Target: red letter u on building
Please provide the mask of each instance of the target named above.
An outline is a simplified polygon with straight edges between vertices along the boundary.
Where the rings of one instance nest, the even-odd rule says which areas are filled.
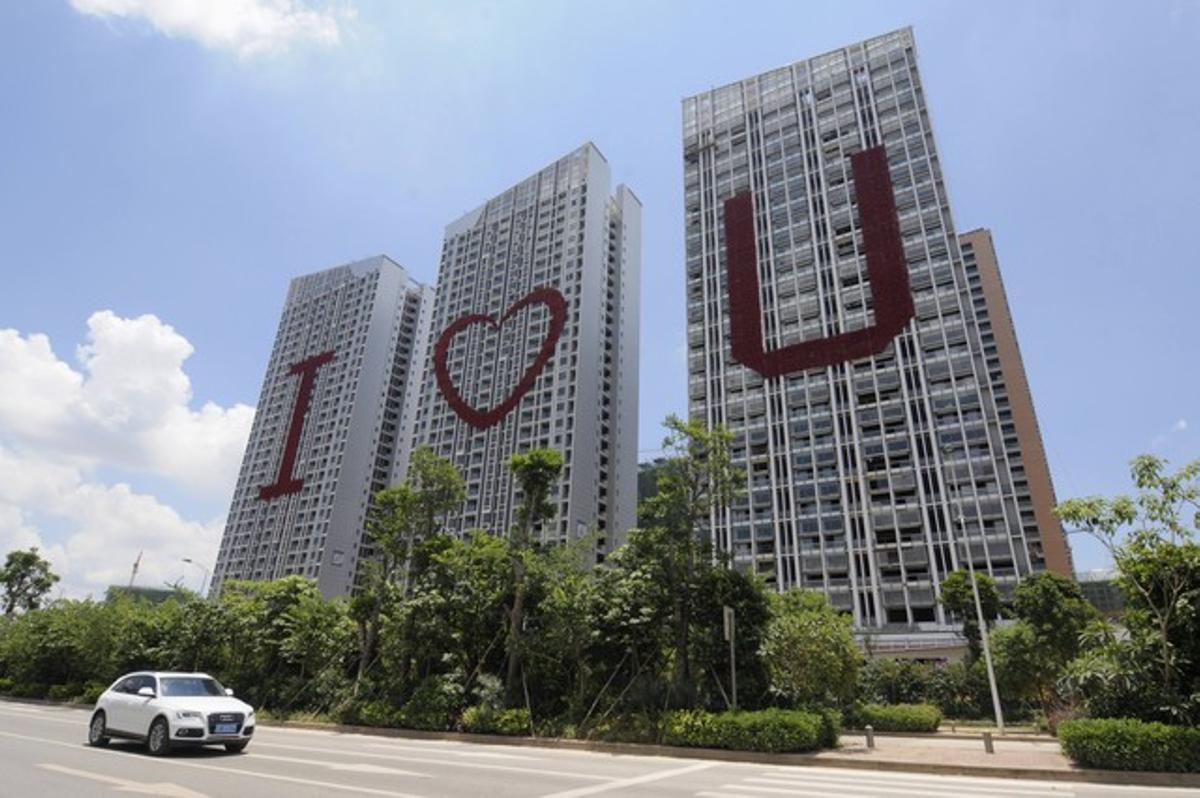
[[[902,330],[914,314],[914,309],[886,154],[882,145],[851,155],[851,161],[875,320],[871,327],[768,351],[764,347],[761,320],[762,316],[752,193],[745,191],[725,201],[724,213],[732,355],[737,361],[769,378],[805,369],[830,366],[881,352]]]

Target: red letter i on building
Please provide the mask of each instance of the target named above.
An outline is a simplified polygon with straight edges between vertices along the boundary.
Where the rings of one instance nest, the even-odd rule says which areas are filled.
[[[333,359],[334,351],[328,351],[293,364],[288,373],[300,375],[300,381],[286,438],[286,442],[275,483],[260,488],[259,496],[260,500],[268,500],[281,496],[297,492],[303,487],[304,481],[293,477],[293,470],[305,418],[310,402],[318,369]]]

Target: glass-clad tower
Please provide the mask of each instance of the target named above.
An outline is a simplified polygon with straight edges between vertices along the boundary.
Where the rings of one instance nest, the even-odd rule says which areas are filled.
[[[1010,371],[993,362],[996,347],[985,295],[971,281],[952,219],[918,69],[911,29],[903,29],[684,99],[683,104],[689,413],[711,425],[724,424],[734,433],[734,460],[745,473],[744,493],[734,505],[710,520],[714,544],[777,586],[822,590],[861,627],[937,631],[951,628],[937,600],[940,582],[970,558],[1009,591],[1023,575],[1047,568],[1070,574],[1069,553],[1057,522],[1035,508],[1034,493],[1052,496],[1038,438],[1036,454],[1014,434]]]

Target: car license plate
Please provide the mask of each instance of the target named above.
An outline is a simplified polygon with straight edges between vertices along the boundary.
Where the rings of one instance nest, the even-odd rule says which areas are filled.
[[[215,733],[220,734],[229,734],[237,732],[237,723],[219,723],[215,725]]]

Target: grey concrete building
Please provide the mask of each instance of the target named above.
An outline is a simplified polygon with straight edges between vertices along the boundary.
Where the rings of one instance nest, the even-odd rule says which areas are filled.
[[[858,628],[952,637],[955,625],[937,602],[941,579],[967,562],[995,577],[1006,592],[1030,572],[1050,568],[1069,575],[1071,558],[1060,529],[1038,508],[1053,495],[1033,422],[1031,400],[1015,408],[1015,395],[1029,396],[1019,358],[1000,361],[996,326],[1009,318],[980,283],[980,240],[957,237],[920,77],[912,31],[903,29],[687,98],[682,101],[690,415],[711,425],[726,424],[734,434],[734,463],[745,471],[744,496],[710,520],[713,544],[781,589],[799,587],[824,591],[835,606],[852,613]]]
[[[266,580],[294,574],[315,578],[325,596],[346,595],[353,589],[358,561],[366,554],[361,543],[368,499],[403,471],[409,454],[421,373],[412,364],[425,364],[432,289],[413,281],[401,267],[383,255],[293,279],[288,291],[213,574],[213,593],[228,579]]]
[[[641,205],[624,185],[611,192],[609,164],[590,142],[551,164],[446,227],[433,313],[429,360],[416,426],[416,445],[425,444],[457,465],[468,483],[468,501],[447,519],[447,529],[458,534],[478,527],[503,535],[514,525],[518,497],[506,464],[513,453],[543,446],[564,452],[566,463],[555,497],[559,513],[541,532],[547,540],[563,541],[595,533],[598,557],[612,549],[633,524],[636,509],[639,303]]]

